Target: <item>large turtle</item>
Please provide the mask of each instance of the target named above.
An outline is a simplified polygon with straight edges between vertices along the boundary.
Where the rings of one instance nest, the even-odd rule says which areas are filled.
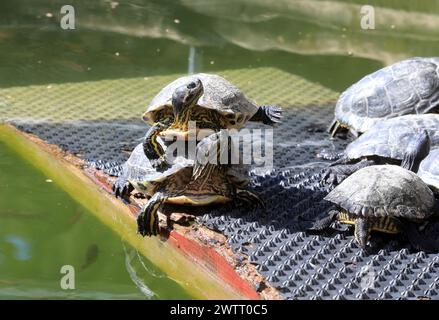
[[[413,222],[421,222],[432,215],[435,209],[435,198],[433,193],[427,185],[414,173],[401,167],[393,165],[377,165],[363,168],[354,173],[329,193],[324,199],[337,205],[338,209],[330,212],[328,217],[317,222],[313,229],[322,229],[328,227],[334,219],[338,220],[343,223],[355,225],[354,237],[361,247],[366,247],[371,231],[378,231],[388,233],[399,233],[405,228],[400,219],[406,219]]]
[[[282,109],[277,106],[259,106],[249,99],[236,87],[225,79],[217,75],[200,73],[179,78],[166,86],[154,97],[143,116],[144,121],[150,122],[152,126],[145,138],[145,152],[152,159],[160,158],[163,154],[163,149],[157,141],[157,136],[168,137],[181,137],[187,140],[188,132],[188,121],[195,121],[198,130],[209,129],[216,131],[223,129],[238,129],[243,127],[247,121],[257,121],[271,126],[281,121]]]
[[[402,164],[405,168],[416,172],[418,170],[420,161],[429,154],[430,146],[433,148],[439,146],[439,115],[435,114],[426,114],[422,115],[410,115],[389,119],[379,123],[348,145],[341,159],[330,165],[323,178],[327,183],[335,185],[357,170],[369,165],[378,164]]]
[[[235,168],[231,165],[216,163],[210,161],[200,161],[200,157],[211,158],[220,152],[220,144],[224,142],[225,137],[222,131],[201,140],[197,146],[197,161],[189,160],[183,157],[177,157],[169,168],[162,172],[156,170],[144,153],[142,143],[135,148],[127,162],[123,166],[122,175],[117,179],[113,186],[116,197],[122,196],[126,199],[134,189],[147,196],[149,200],[141,210],[137,219],[139,233],[144,236],[156,235],[158,231],[158,223],[157,212],[164,203],[170,203],[184,205],[201,206],[216,203],[224,203],[235,200],[239,200],[254,206],[264,206],[262,200],[255,194],[242,188],[247,182],[241,170]]]
[[[341,94],[335,109],[335,118],[329,129],[332,137],[342,128],[348,128],[355,136],[366,131],[381,120],[409,114],[420,114],[432,112],[437,112],[439,105],[439,58],[422,58],[416,57],[393,64],[364,77]]]

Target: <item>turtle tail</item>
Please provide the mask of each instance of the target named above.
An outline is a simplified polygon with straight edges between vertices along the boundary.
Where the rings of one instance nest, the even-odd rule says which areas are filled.
[[[269,125],[273,126],[280,122],[281,122],[282,114],[283,110],[281,107],[277,106],[260,106],[258,110],[253,116],[250,120],[250,121],[261,122],[267,125]]]

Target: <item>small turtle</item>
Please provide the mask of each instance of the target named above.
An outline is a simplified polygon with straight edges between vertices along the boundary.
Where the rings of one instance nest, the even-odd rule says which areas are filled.
[[[434,193],[439,195],[439,149],[433,149],[428,155],[420,164],[419,169],[417,173],[420,178],[432,189]]]
[[[332,136],[336,135],[340,128],[347,128],[356,136],[364,132],[382,120],[409,114],[420,114],[437,112],[439,105],[439,58],[423,58],[415,57],[386,67],[366,76],[342,93],[335,108],[335,118],[329,129]]]
[[[151,122],[152,126],[145,139],[145,151],[151,159],[160,158],[163,154],[163,149],[157,142],[157,135],[164,137],[181,137],[187,140],[188,132],[188,121],[195,121],[198,130],[209,129],[216,131],[223,129],[241,128],[249,121],[261,122],[268,125],[274,125],[280,121],[282,116],[282,109],[277,106],[258,106],[246,97],[237,87],[218,75],[200,73],[179,78],[166,86],[153,98],[147,110],[143,116],[144,121]]]
[[[418,170],[420,161],[428,155],[431,146],[433,148],[439,145],[439,115],[433,114],[426,114],[424,115],[409,115],[386,120],[379,123],[348,145],[342,158],[330,165],[323,177],[324,181],[329,184],[336,185],[352,173],[366,166],[377,164],[402,164],[404,168],[415,172]]]
[[[236,200],[248,203],[252,206],[264,206],[262,200],[255,194],[242,188],[245,182],[240,170],[234,170],[233,165],[214,164],[210,161],[199,161],[199,155],[208,158],[219,153],[220,145],[224,139],[223,131],[203,139],[197,146],[197,161],[189,160],[183,157],[177,157],[170,168],[162,172],[156,170],[144,153],[142,143],[135,148],[127,162],[123,166],[122,175],[118,178],[113,186],[113,190],[116,196],[123,196],[127,201],[131,191],[136,190],[150,198],[141,210],[137,219],[139,233],[144,236],[156,235],[158,231],[158,221],[157,212],[164,203],[168,203],[184,205],[201,206],[217,203],[224,203]]]
[[[405,230],[402,220],[406,219],[412,222],[422,222],[433,214],[435,207],[435,198],[433,193],[427,185],[414,173],[401,167],[393,165],[377,165],[360,169],[345,180],[328,194],[324,199],[333,203],[338,206],[339,210],[334,210],[330,212],[328,217],[317,222],[313,228],[315,230],[320,230],[329,226],[334,219],[338,220],[342,223],[350,224],[355,226],[354,236],[359,245],[364,248],[367,244],[371,231],[376,231],[388,233],[398,233]]]

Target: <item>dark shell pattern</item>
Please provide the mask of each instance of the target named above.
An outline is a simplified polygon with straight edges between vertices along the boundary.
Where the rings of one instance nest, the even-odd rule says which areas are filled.
[[[430,189],[415,173],[394,165],[378,165],[364,168],[359,170],[350,176],[328,194],[325,199],[337,205],[345,210],[354,217],[383,217],[387,216],[394,217],[400,217],[414,220],[428,218],[433,212],[435,201],[434,194]]]
[[[439,108],[439,58],[412,58],[394,64],[379,70],[363,78],[341,94],[335,109],[335,117],[343,124],[352,128],[358,132],[364,132],[382,120],[408,114],[420,114],[434,112]]]

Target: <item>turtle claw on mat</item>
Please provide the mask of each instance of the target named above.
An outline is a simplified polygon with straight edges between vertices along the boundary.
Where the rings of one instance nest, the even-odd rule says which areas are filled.
[[[130,202],[129,198],[131,193],[134,189],[130,182],[124,179],[118,178],[115,182],[112,187],[112,190],[116,198],[120,198],[125,202],[129,203]]]
[[[262,119],[262,123],[268,125],[273,125],[281,122],[282,118],[282,108],[277,106],[262,106],[261,105],[260,110],[262,110],[264,114],[261,118]]]
[[[236,196],[237,200],[250,207],[256,209],[265,209],[265,202],[257,195],[247,190],[239,189],[236,192]]]

